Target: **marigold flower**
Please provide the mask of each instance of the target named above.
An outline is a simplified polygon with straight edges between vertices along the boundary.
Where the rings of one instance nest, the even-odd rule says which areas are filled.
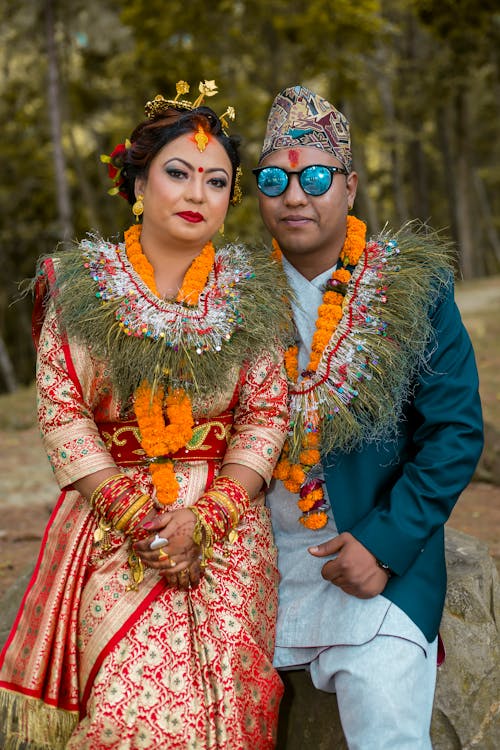
[[[294,481],[290,479],[283,481],[284,486],[293,494],[298,494],[300,490],[300,482]]]
[[[299,508],[302,512],[306,512],[310,510],[313,506],[315,502],[312,498],[308,495],[298,501],[297,504]]]
[[[315,512],[303,517],[299,518],[299,521],[306,527],[310,529],[315,530],[322,528],[326,525],[328,521],[328,517],[325,512],[321,511],[322,512]]]
[[[301,464],[308,466],[313,466],[318,463],[320,459],[320,455],[319,451],[311,449],[307,449],[300,452],[300,456],[299,456]]]

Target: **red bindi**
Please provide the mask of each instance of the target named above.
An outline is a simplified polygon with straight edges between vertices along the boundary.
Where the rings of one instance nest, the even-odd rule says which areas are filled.
[[[204,168],[200,166],[199,168],[198,166],[198,171],[199,173],[203,173],[204,172]]]
[[[298,151],[294,149],[290,149],[288,152],[288,156],[289,162],[291,167],[294,168],[298,165],[299,159],[299,153]]]

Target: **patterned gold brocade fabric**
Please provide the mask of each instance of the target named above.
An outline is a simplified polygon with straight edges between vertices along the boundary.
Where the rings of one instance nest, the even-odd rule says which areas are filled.
[[[152,748],[220,750],[273,749],[282,684],[272,665],[277,601],[278,571],[268,511],[257,501],[242,518],[236,543],[215,547],[215,555],[199,588],[184,591],[167,588],[154,570],[148,568],[138,591],[129,591],[128,541],[115,531],[109,552],[92,546],[97,521],[87,502],[71,487],[79,478],[115,465],[97,429],[96,421],[118,421],[122,409],[114,394],[105,362],[96,361],[85,347],[68,342],[62,337],[53,307],[49,305],[40,339],[37,373],[40,422],[45,446],[57,483],[64,488],[50,522],[37,567],[22,608],[31,616],[21,617],[4,652],[0,675],[0,716],[27,715],[20,724],[31,738],[30,749],[133,750]],[[240,384],[232,431],[223,463],[238,463],[256,470],[268,484],[287,430],[286,385],[280,357],[268,352],[249,365]],[[175,463],[180,495],[171,509],[192,505],[207,487],[214,470],[205,461]],[[194,417],[213,418],[228,409],[241,374],[235,371],[231,389],[216,403],[194,403]],[[148,494],[155,492],[146,466],[121,468]],[[22,733],[11,737],[12,747],[25,747]]]

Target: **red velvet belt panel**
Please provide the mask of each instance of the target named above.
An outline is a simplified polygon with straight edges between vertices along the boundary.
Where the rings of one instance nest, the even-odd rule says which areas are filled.
[[[170,459],[174,461],[207,461],[220,459],[225,455],[233,421],[233,412],[227,412],[210,419],[199,419],[195,421],[192,437],[188,444],[175,453],[155,458],[148,457],[141,445],[139,428],[136,419],[122,421],[97,423],[100,434],[107,448],[117,465],[126,466],[132,466],[147,465],[157,459]]]

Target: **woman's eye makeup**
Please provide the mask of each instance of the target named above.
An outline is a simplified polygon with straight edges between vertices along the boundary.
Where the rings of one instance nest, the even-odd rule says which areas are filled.
[[[218,188],[224,188],[227,186],[228,182],[226,178],[222,177],[214,177],[209,180],[210,184],[211,184]]]
[[[187,172],[177,168],[169,167],[166,169],[166,173],[170,176],[176,179],[180,179],[188,177],[187,176]]]
[[[187,170],[175,167],[170,166],[165,169],[167,175],[172,178],[178,180],[188,179],[190,175]],[[227,187],[228,183],[228,179],[224,176],[214,176],[208,178],[208,183],[214,187],[220,189]]]

